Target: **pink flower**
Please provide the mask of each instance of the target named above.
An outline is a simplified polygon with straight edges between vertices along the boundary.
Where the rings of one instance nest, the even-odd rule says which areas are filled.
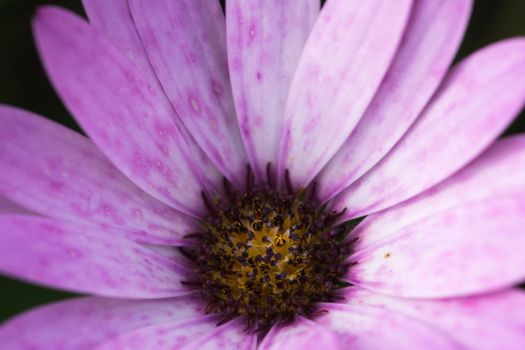
[[[10,276],[66,290],[96,295],[50,304],[14,318],[0,327],[2,349],[448,349],[521,349],[525,347],[525,294],[511,288],[525,279],[525,135],[494,141],[524,105],[525,97],[525,38],[513,38],[486,47],[449,69],[468,21],[472,0],[329,1],[319,14],[319,1],[228,1],[225,17],[218,2],[207,0],[84,0],[90,23],[60,8],[42,7],[34,20],[35,38],[45,67],[59,95],[90,139],[28,112],[6,106],[0,106],[0,271]],[[336,224],[367,216],[345,236]]]

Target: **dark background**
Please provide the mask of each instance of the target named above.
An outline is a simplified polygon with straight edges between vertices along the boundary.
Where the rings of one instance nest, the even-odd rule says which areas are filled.
[[[30,22],[35,8],[41,4],[57,4],[83,14],[80,0],[0,0],[0,103],[22,107],[46,116],[79,131],[78,126],[63,106],[46,78],[36,53],[32,39]],[[525,0],[476,0],[474,9],[468,31],[456,61],[464,57],[477,49],[495,41],[513,36],[525,36]],[[0,322],[17,313],[43,303],[71,296],[71,294],[55,291],[30,285],[0,276]],[[523,112],[507,130],[506,135],[525,131],[525,113]]]

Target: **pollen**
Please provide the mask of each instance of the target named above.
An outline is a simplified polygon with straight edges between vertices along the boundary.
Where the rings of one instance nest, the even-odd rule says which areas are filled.
[[[210,211],[213,215],[201,222],[204,231],[200,236],[200,246],[191,253],[199,271],[201,290],[208,303],[207,312],[220,312],[224,314],[224,322],[239,316],[245,317],[248,327],[263,331],[275,324],[284,324],[292,321],[296,315],[312,318],[318,311],[315,303],[337,299],[337,290],[346,285],[342,280],[346,270],[345,260],[349,249],[329,223],[333,218],[333,214],[328,214],[326,209],[304,191],[295,194],[276,191],[267,186],[252,186],[244,193],[230,192],[228,201]]]

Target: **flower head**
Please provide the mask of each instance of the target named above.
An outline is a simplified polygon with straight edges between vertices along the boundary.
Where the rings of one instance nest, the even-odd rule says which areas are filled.
[[[520,110],[525,100],[525,38],[508,39],[483,49],[450,68],[470,15],[471,0],[328,1],[321,11],[318,1],[228,1],[224,13],[218,2],[206,0],[84,0],[88,21],[57,7],[40,8],[34,20],[35,40],[44,65],[59,95],[84,130],[88,138],[25,111],[0,105],[0,235],[0,272],[30,281],[95,296],[48,305],[17,317],[0,326],[0,338],[7,348],[80,349],[223,349],[383,348],[522,348],[525,344],[524,294],[511,288],[525,279],[525,234],[525,138],[521,135],[494,141]]]

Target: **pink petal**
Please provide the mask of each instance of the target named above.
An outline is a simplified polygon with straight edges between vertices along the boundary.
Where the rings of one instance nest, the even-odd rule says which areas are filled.
[[[522,107],[525,100],[525,60],[525,39],[510,39],[492,45],[474,54],[458,65],[450,74],[425,111],[414,125],[385,157],[368,173],[345,190],[336,200],[335,207],[340,208],[346,207],[345,219],[366,215],[391,206],[418,194],[443,180],[461,168],[484,150],[512,120]]]
[[[180,263],[167,259],[140,245],[96,228],[68,222],[62,222],[50,219],[26,216],[5,215],[0,217],[0,230],[2,241],[0,248],[0,272],[37,283],[67,290],[106,296],[140,298],[158,298],[188,294],[188,290],[181,284],[181,280],[187,279],[190,271]]]
[[[195,142],[182,123],[179,116],[171,106],[147,56],[143,45],[131,16],[127,0],[83,0],[84,7],[89,19],[90,25],[112,41],[140,71],[141,75],[156,92],[158,98],[163,100],[169,107],[166,111],[171,117],[176,124],[191,149],[192,154],[198,159],[199,165],[202,170],[202,175],[207,185],[212,189],[222,182],[222,176]]]
[[[132,19],[127,0],[114,0],[110,1],[102,0],[82,0],[83,5],[89,20],[89,24],[95,29],[112,41],[112,43],[122,51],[141,73],[144,78],[152,85],[158,85],[154,88],[160,87],[158,81],[144,49],[142,42]]]
[[[137,187],[120,173],[100,152],[89,140],[76,133],[50,121],[25,111],[0,105],[0,122],[2,126],[0,130],[0,163],[4,169],[0,174],[0,193],[28,208],[47,216],[91,224],[100,224],[125,230],[130,238],[140,242],[174,244],[186,244],[182,239],[183,235],[194,231],[196,225],[192,219],[155,200]]]
[[[453,340],[441,332],[438,328],[434,328],[423,322],[394,311],[363,305],[322,304],[323,309],[328,311],[325,315],[317,319],[316,322],[336,333],[344,349],[360,350],[369,349],[382,349],[386,348],[390,350],[423,349],[459,349]]]
[[[129,332],[156,324],[164,323],[170,321],[200,317],[204,312],[199,298],[187,296],[176,298],[152,300],[132,300],[97,298],[93,297],[73,299],[40,307],[18,316],[4,324],[0,328],[0,337],[3,349],[12,349],[72,350],[90,349],[120,334]]]
[[[289,87],[305,42],[321,7],[319,0],[293,1],[272,0],[268,1],[245,1],[226,2],[226,13],[229,66],[235,103],[242,136],[248,157],[258,179],[264,179],[267,163],[277,164],[284,109]]]
[[[466,204],[443,211],[402,228],[389,239],[384,240],[366,249],[359,251],[348,259],[358,262],[348,272],[348,279],[361,287],[387,294],[406,297],[448,297],[468,295],[496,290],[508,287],[525,280],[525,256],[523,252],[525,245],[525,236],[522,231],[525,226],[525,192],[520,194],[504,195]]]
[[[408,315],[445,332],[456,340],[463,348],[470,349],[488,350],[497,349],[520,350],[524,348],[525,342],[525,295],[522,291],[512,290],[474,297],[429,301],[393,298],[351,287],[346,294],[349,305],[366,304],[390,310]]]
[[[155,324],[112,338],[105,342],[95,348],[97,350],[113,350],[117,349],[136,350],[170,350],[181,349],[188,344],[213,332],[216,327],[217,320],[216,316],[200,316],[202,317],[186,320],[179,320]]]
[[[401,228],[429,216],[470,202],[488,199],[507,194],[520,193],[525,194],[524,180],[525,176],[525,135],[520,135],[499,140],[473,162],[445,181],[415,197],[385,211],[369,216],[351,232],[351,238],[359,237],[354,246],[356,250],[362,249],[390,236],[395,232],[400,233]]]
[[[63,100],[92,139],[112,162],[140,187],[158,199],[186,213],[197,215],[202,212],[201,188],[199,178],[198,160],[194,160],[186,142],[170,116],[170,108],[140,74],[133,64],[121,52],[102,36],[88,26],[84,21],[68,12],[57,8],[47,7],[39,10],[34,22],[34,29],[38,47],[48,72]]]
[[[184,346],[181,347],[180,350],[213,350],[217,349],[226,350],[255,350],[257,347],[257,335],[256,333],[244,331],[244,324],[242,319],[236,319],[220,326],[209,332],[206,336],[198,338]]]
[[[0,196],[0,215],[11,214],[32,214],[32,212],[28,209],[4,197]]]
[[[232,181],[238,184],[243,183],[247,160],[243,149],[242,142],[236,119],[228,72],[226,51],[225,22],[221,7],[217,1],[207,1],[129,0],[132,15],[150,61],[158,77],[172,104],[195,140],[221,172]]]
[[[265,337],[257,349],[264,350],[274,350],[287,349],[292,350],[329,349],[333,350],[340,349],[347,349],[341,343],[337,334],[311,320],[299,317],[291,325],[283,327],[274,326],[269,333]]]
[[[305,187],[342,145],[365,111],[388,68],[399,42],[411,8],[412,0],[388,1],[375,0],[360,1],[332,0],[325,4],[306,44],[294,78],[292,82],[284,116],[284,129],[281,141],[281,152],[279,158],[279,174],[284,174],[285,169],[289,169],[293,184],[297,187]]]
[[[438,86],[447,71],[458,48],[469,19],[472,0],[450,0],[442,1],[424,0],[415,2],[408,26],[393,62],[367,110],[345,143],[323,170],[318,177],[320,199],[330,199],[361,176],[383,157],[403,135],[419,114]]]

